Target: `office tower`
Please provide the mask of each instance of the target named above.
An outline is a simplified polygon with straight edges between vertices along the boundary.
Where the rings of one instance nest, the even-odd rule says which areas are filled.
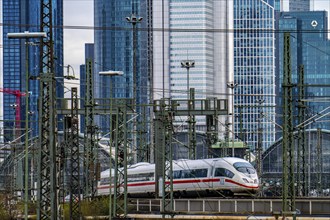
[[[311,122],[306,128],[311,128],[330,129],[329,123],[328,108],[329,104],[326,100],[330,93],[330,89],[328,86],[330,82],[330,77],[329,73],[330,67],[329,57],[330,51],[330,42],[327,37],[328,23],[328,12],[324,11],[308,11],[304,12],[284,12],[280,13],[279,25],[279,29],[284,31],[279,33],[279,51],[277,91],[281,98],[282,94],[283,73],[284,69],[283,64],[284,32],[290,32],[291,64],[292,84],[297,85],[299,81],[299,66],[303,64],[304,70],[304,82],[305,98],[301,100],[298,97],[298,86],[293,87],[293,102],[294,116],[293,121],[295,127],[299,122],[297,117],[298,113],[297,107],[303,104],[305,113],[302,117],[304,121],[308,120]],[[282,106],[283,100],[279,97],[278,102],[278,106]],[[282,109],[278,109],[278,115],[282,115]],[[282,123],[281,117],[278,117],[278,123]],[[314,120],[310,121],[312,117]],[[304,100],[304,102],[299,102]]]
[[[30,125],[33,137],[38,134],[38,107],[39,83],[37,79],[40,72],[39,61],[39,49],[40,47],[38,39],[30,39],[28,47],[28,56],[27,58],[25,40],[17,39],[7,39],[7,33],[17,33],[26,31],[33,32],[40,32],[40,5],[40,1],[30,0],[20,1],[22,0],[3,0],[3,52],[3,90],[16,92],[16,96],[10,93],[5,93],[3,97],[3,106],[5,134],[5,140],[9,140],[13,138],[13,128],[20,130],[24,127],[24,120],[29,115]],[[63,24],[63,4],[62,0],[53,0],[53,18],[54,32],[54,57],[56,57],[55,64],[55,73],[57,77],[63,77],[63,30],[60,28]],[[29,101],[29,112],[26,116],[25,105],[25,97],[21,94],[26,91],[26,75],[28,71],[30,77],[28,90],[30,98]],[[57,78],[57,97],[63,97],[63,78]],[[28,70],[26,70],[25,61],[28,57]],[[20,105],[20,112],[16,112],[17,105]],[[21,122],[17,121],[18,114]],[[20,93],[22,96],[18,97]],[[18,135],[16,131],[14,132]]]
[[[243,0],[234,0],[234,70],[236,87],[235,92],[235,135],[247,143],[253,149],[262,142],[262,148],[266,148],[275,141],[275,62],[274,19],[274,10],[273,1],[269,1],[253,0],[249,1]]]
[[[289,11],[293,11],[291,12],[298,11],[310,11],[310,1],[312,0],[290,0],[289,3]]]
[[[150,27],[151,23],[151,1],[143,0],[127,0],[123,1],[94,1],[94,20],[95,26],[94,39],[95,60],[94,65],[94,76],[95,98],[102,98],[110,108],[109,98],[130,99],[137,103],[135,108],[131,106],[126,109],[134,112],[134,117],[131,113],[131,117],[130,123],[126,126],[137,126],[128,128],[129,144],[131,149],[138,153],[140,145],[139,134],[145,135],[149,134],[145,127],[140,129],[140,123],[148,119],[148,109],[145,114],[145,110],[141,106],[148,103],[151,95],[149,90],[150,82],[150,71],[152,67],[150,43],[151,39],[150,34],[152,30]],[[109,115],[97,116],[95,120],[100,129],[101,137],[109,137],[110,120]],[[123,75],[119,76],[101,76],[97,73],[101,71],[123,71]]]
[[[229,107],[231,112],[232,108],[230,96],[231,90],[227,88],[227,83],[233,80],[233,33],[229,30],[232,30],[233,18],[233,1],[215,1],[207,0],[195,1],[165,0],[163,1],[155,1],[153,5],[153,26],[154,30],[153,37],[153,62],[154,68],[153,85],[154,99],[168,98],[177,99],[187,99],[188,93],[188,77],[187,69],[181,67],[181,61],[186,60],[195,60],[195,67],[189,69],[189,88],[195,88],[195,99],[203,99],[211,97],[224,98],[229,98]],[[206,131],[206,124],[205,117],[196,117],[196,129],[200,131]],[[225,120],[223,115],[217,119],[223,123],[218,129],[224,131]],[[225,133],[221,133],[222,139]]]
[[[85,64],[80,65],[80,106],[83,107],[84,107],[86,91],[86,61]],[[85,61],[88,59],[92,60],[92,63],[94,63],[94,44],[90,43],[86,43],[85,46]],[[83,133],[85,132],[85,116],[81,115],[80,118],[80,132]]]

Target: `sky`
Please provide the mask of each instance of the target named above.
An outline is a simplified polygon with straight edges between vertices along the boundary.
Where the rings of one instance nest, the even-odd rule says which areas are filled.
[[[69,65],[73,66],[76,76],[79,76],[79,65],[84,63],[84,43],[94,43],[93,34],[93,30],[89,29],[81,29],[77,30],[69,29],[64,29],[64,65]],[[85,26],[92,27],[94,23],[93,18],[93,0],[64,0],[64,24],[71,26]],[[330,7],[330,0],[315,0],[311,2],[311,7],[315,10],[325,10],[329,11]],[[288,6],[288,0],[284,0],[284,4]],[[159,0],[153,0],[156,1],[161,1]]]
[[[76,77],[79,77],[79,66],[84,63],[84,47],[85,43],[94,43],[94,34],[92,29],[82,29],[84,28],[75,29],[65,28],[64,31],[64,65],[70,65],[73,67]],[[93,0],[63,0],[64,4],[64,26],[72,26],[91,27],[94,25],[93,10]],[[311,7],[315,10],[325,10],[329,11],[330,7],[330,0],[315,0],[311,3]],[[288,4],[288,0],[284,0],[284,4],[287,5]],[[2,11],[1,7],[2,3],[2,0],[0,0],[0,10]],[[2,52],[2,47],[0,47],[0,52]],[[2,39],[0,39],[0,46],[1,44]],[[1,66],[1,59],[0,61],[0,68]],[[1,33],[1,27],[0,29],[0,35]],[[161,1],[159,0],[153,0],[156,1]],[[0,74],[2,71],[1,67]],[[1,17],[0,20],[1,23]]]

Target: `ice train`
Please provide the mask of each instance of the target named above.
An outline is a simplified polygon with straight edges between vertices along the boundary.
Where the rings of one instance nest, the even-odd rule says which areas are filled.
[[[252,165],[244,159],[232,157],[226,157],[222,158],[218,158],[191,160],[184,159],[173,161],[173,190],[175,197],[196,194],[214,194],[230,196],[241,193],[255,194],[259,189],[259,183],[256,171]],[[154,196],[155,190],[155,164],[152,164],[143,162],[129,166],[127,170],[127,190],[129,195],[149,195]],[[109,195],[110,191],[110,186],[109,182],[110,170],[106,170],[101,173],[101,178],[98,184],[98,196]],[[114,170],[112,170],[111,175],[113,179]],[[113,185],[111,185],[111,193],[113,193]]]

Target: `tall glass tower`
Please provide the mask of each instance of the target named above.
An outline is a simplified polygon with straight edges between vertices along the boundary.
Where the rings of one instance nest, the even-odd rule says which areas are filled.
[[[290,0],[289,3],[289,11],[293,11],[291,12],[298,11],[310,11],[310,4],[311,0]]]
[[[316,115],[319,119],[315,120],[306,128],[311,128],[330,129],[328,121],[330,120],[328,108],[329,104],[327,100],[330,93],[330,89],[328,86],[330,83],[330,76],[329,72],[330,68],[330,42],[327,37],[328,23],[328,12],[324,11],[308,11],[304,12],[284,12],[280,13],[279,26],[280,30],[290,33],[291,61],[292,83],[297,85],[299,78],[299,66],[304,65],[304,81],[305,98],[304,106],[306,106],[305,111],[304,120],[310,120],[310,118]],[[282,94],[283,68],[283,49],[284,45],[283,32],[279,34],[279,57],[277,91],[280,95]],[[298,93],[298,87],[293,87],[293,103],[295,116],[298,114],[296,106],[299,106]],[[295,117],[294,120],[294,124],[297,125],[299,120]],[[280,98],[277,105],[282,106],[282,100]],[[281,114],[281,109],[277,109],[279,110],[278,114]],[[279,118],[279,123],[283,122]]]
[[[96,28],[94,34],[94,51],[95,55],[94,70],[94,91],[95,98],[101,98],[105,101],[114,98],[124,98],[131,99],[135,98],[137,105],[135,114],[138,116],[133,120],[142,121],[141,117],[148,117],[148,112],[145,113],[141,106],[148,103],[150,99],[150,79],[151,65],[150,58],[152,50],[149,45],[151,41],[150,35],[151,31],[150,24],[151,20],[150,15],[150,11],[153,7],[150,7],[151,1],[145,0],[123,0],[119,1],[99,0],[94,2],[94,23]],[[94,119],[100,127],[103,136],[112,133],[109,132],[110,124],[109,115],[104,115]],[[123,76],[99,76],[100,71],[110,71],[123,71]],[[135,31],[133,28],[133,22],[128,22],[126,18],[135,17],[141,18],[135,25]],[[138,149],[138,146],[133,146],[135,141],[139,146],[139,140],[136,139],[132,141],[133,150]],[[132,80],[134,75],[136,80]],[[138,122],[136,126],[141,126]],[[135,50],[135,60],[134,57],[134,48]],[[147,135],[144,131],[143,135]]]
[[[179,99],[187,99],[188,93],[188,88],[195,88],[195,99],[203,99],[211,97],[224,98],[229,98],[228,91],[226,83],[233,80],[233,33],[230,31],[233,27],[233,1],[191,0],[166,0],[162,1],[156,1],[153,6],[153,26],[155,30],[153,36],[153,49],[154,53],[153,57],[154,71],[153,83],[154,87],[154,99],[166,98]],[[202,131],[206,132],[206,124],[205,117],[196,117],[196,130]],[[185,60],[195,60],[195,67],[189,69],[189,76],[186,68],[182,68],[181,62]],[[224,135],[225,127],[219,126],[222,135]],[[224,125],[225,121],[224,116],[218,119]],[[229,99],[230,112],[231,110],[231,99]],[[181,121],[186,121],[183,117]]]
[[[29,70],[25,68],[26,53],[25,40],[7,38],[7,33],[18,33],[26,31],[33,32],[39,32],[41,19],[40,10],[41,5],[40,1],[30,0],[20,1],[22,0],[3,0],[3,40],[3,89],[7,91],[16,91],[16,93],[22,93],[26,91],[26,73],[29,73],[30,78],[37,78],[40,72],[39,63],[39,48],[38,39],[27,40],[32,43],[27,47],[29,52],[28,56]],[[30,122],[30,126],[33,136],[36,136],[38,132],[38,105],[39,85],[38,80],[29,80],[29,112],[26,116],[25,107],[25,97],[21,97],[17,99],[17,95],[5,93],[3,97],[3,107],[4,119],[5,135],[5,140],[12,139],[13,135],[12,128],[16,127],[17,129],[24,128],[24,120],[28,115]],[[63,32],[62,28],[63,22],[63,0],[53,0],[53,18],[54,32],[54,41],[55,73],[57,77],[63,77]],[[58,97],[63,97],[63,79],[59,78],[56,91]],[[16,121],[15,117],[17,105],[21,106],[19,114],[21,122]]]
[[[249,144],[253,148],[257,147],[258,141],[263,143],[262,147],[265,149],[271,145],[275,140],[275,64],[274,7],[274,0],[265,1],[257,0],[234,0],[234,68],[235,82],[237,86],[235,90],[235,135]]]

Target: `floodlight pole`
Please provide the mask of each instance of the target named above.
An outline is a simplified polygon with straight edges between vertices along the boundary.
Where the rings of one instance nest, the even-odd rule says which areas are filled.
[[[229,82],[228,84],[227,82],[227,87],[232,90],[232,94],[231,92],[232,98],[232,157],[236,156],[235,155],[234,138],[235,140],[235,121],[234,116],[235,118],[234,99],[234,90],[237,86],[239,84],[237,84],[233,82]]]
[[[193,60],[182,60],[181,63],[181,67],[186,69],[187,71],[187,105],[189,113],[187,123],[188,121],[189,126],[188,130],[188,148],[189,156],[188,154],[189,159],[196,159],[196,143],[195,120],[195,116],[190,114],[190,113],[189,109],[194,106],[194,90],[190,91],[189,84],[189,72],[190,68],[194,68],[195,66],[195,61]]]
[[[112,101],[113,95],[113,82],[112,77],[115,76],[122,76],[124,72],[120,71],[101,71],[103,72],[99,72],[99,75],[107,76],[110,77],[110,138],[111,138],[109,142],[110,161],[109,166],[109,209],[109,219],[112,219],[112,217],[116,217],[117,216],[113,216],[112,201],[112,169],[112,149],[113,135],[113,127],[112,129],[113,121],[112,113],[113,103],[113,99]],[[118,177],[117,170],[114,171],[116,172],[115,176]],[[115,158],[119,157],[116,155],[115,154]],[[116,185],[113,187],[117,187],[117,183]],[[118,152],[119,151],[116,151],[118,155]],[[114,192],[115,194],[115,189]],[[115,208],[115,203],[114,206]]]
[[[28,48],[29,44],[28,39],[35,38],[43,38],[47,37],[46,33],[44,32],[31,32],[25,31],[27,32],[19,33],[8,33],[7,36],[10,39],[25,39],[25,68],[26,74],[25,78],[26,82],[25,84],[26,88],[25,103],[25,147],[24,151],[25,157],[25,161],[24,192],[24,216],[26,220],[28,219],[28,183],[29,177],[28,179],[29,174],[28,169],[29,171],[28,164],[28,150],[29,128],[29,52]]]

